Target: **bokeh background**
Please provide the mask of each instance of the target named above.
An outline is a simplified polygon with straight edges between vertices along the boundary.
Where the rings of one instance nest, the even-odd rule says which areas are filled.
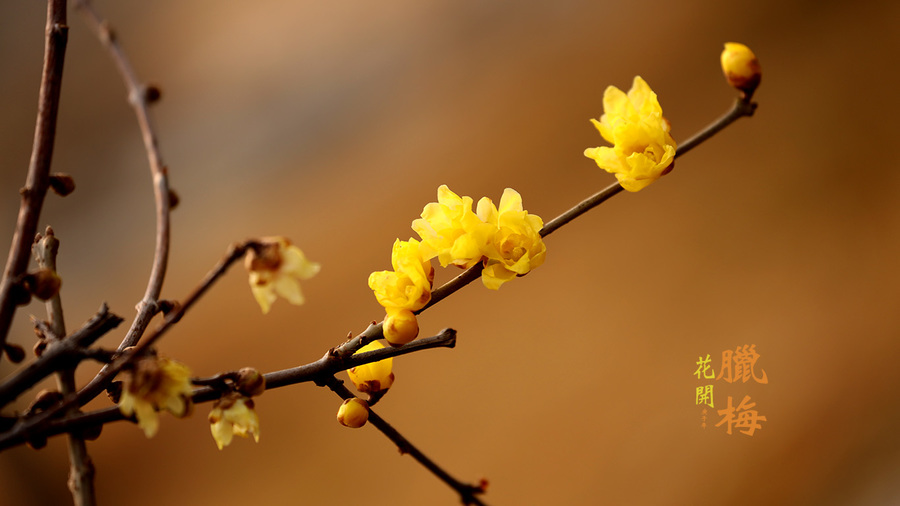
[[[898,2],[779,1],[501,2],[465,0],[363,2],[160,0],[153,3],[97,1],[98,10],[111,20],[142,79],[160,85],[165,97],[153,111],[163,155],[182,203],[174,213],[171,259],[164,297],[182,299],[234,240],[276,234],[290,237],[324,268],[303,286],[309,301],[300,308],[281,302],[264,318],[248,291],[245,271],[236,267],[160,344],[160,352],[189,364],[199,376],[251,365],[267,372],[307,363],[383,314],[365,283],[369,272],[389,268],[391,243],[412,236],[409,224],[444,183],[460,194],[498,199],[506,186],[521,192],[527,209],[547,220],[614,180],[581,154],[602,141],[587,119],[600,116],[605,86],[628,87],[639,74],[655,89],[680,141],[726,111],[736,94],[722,80],[718,59],[723,41],[742,41],[757,51],[764,73],[756,116],[739,122],[677,162],[674,172],[638,194],[621,195],[549,237],[546,265],[493,293],[474,283],[421,316],[423,335],[451,326],[460,332],[457,349],[425,352],[394,361],[397,381],[377,411],[461,481],[489,480],[489,505],[594,504],[886,504],[900,502],[900,454],[897,357],[900,326],[900,176],[896,155]],[[373,429],[347,430],[334,422],[339,398],[310,384],[266,392],[257,402],[263,430],[259,444],[240,439],[220,453],[208,433],[205,404],[187,421],[164,416],[160,433],[150,441],[128,422],[112,424],[88,447],[96,465],[100,504],[177,504],[454,505],[458,497]],[[154,219],[149,170],[123,85],[108,57],[73,11],[53,169],[72,174],[79,188],[65,200],[50,195],[40,223],[52,225],[63,244],[59,262],[68,327],[73,330],[104,302],[128,320],[144,290],[153,251]],[[3,2],[0,16],[0,237],[11,237],[33,136],[46,10],[42,2]],[[704,430],[695,397],[697,358],[710,354],[718,371],[723,351],[754,343],[769,384],[714,382],[716,410],[749,394],[767,421],[751,436],[726,433],[712,412]],[[21,447],[0,454],[0,504],[23,505],[67,504],[65,443],[57,437],[41,452]],[[44,314],[34,303],[17,314],[11,340],[32,347],[28,314]],[[100,342],[113,348],[127,329],[125,324]]]

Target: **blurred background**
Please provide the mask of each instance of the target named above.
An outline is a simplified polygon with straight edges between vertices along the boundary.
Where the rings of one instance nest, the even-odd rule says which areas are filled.
[[[309,302],[298,308],[279,301],[265,318],[248,291],[246,273],[236,266],[159,345],[161,353],[187,363],[200,376],[250,365],[266,372],[307,363],[384,314],[365,283],[369,272],[389,268],[392,241],[411,237],[410,223],[444,183],[459,194],[498,199],[506,186],[521,192],[527,210],[548,220],[614,180],[581,153],[604,142],[587,120],[602,115],[602,92],[608,84],[627,89],[640,74],[655,90],[680,142],[727,110],[736,95],[721,76],[718,58],[724,41],[740,41],[752,47],[763,64],[758,110],[678,161],[674,171],[639,194],[622,194],[549,237],[546,264],[494,293],[474,283],[420,316],[423,336],[451,326],[460,332],[457,349],[426,351],[394,361],[397,382],[376,410],[462,482],[490,481],[486,503],[497,505],[584,504],[884,504],[900,502],[900,454],[897,357],[900,326],[900,172],[893,152],[900,104],[896,98],[899,4],[894,2],[558,1],[552,2],[420,1],[362,2],[163,0],[149,3],[96,1],[97,9],[111,21],[142,80],[160,85],[164,98],[152,111],[173,187],[182,199],[173,216],[172,251],[164,298],[182,299],[234,241],[269,235],[287,235],[323,268],[303,286]],[[454,505],[458,497],[373,428],[345,429],[334,420],[340,400],[327,390],[306,384],[267,392],[256,401],[263,431],[259,443],[240,439],[220,453],[210,437],[204,404],[186,421],[163,415],[160,433],[150,441],[130,423],[112,423],[88,449],[96,464],[99,504],[287,504]],[[129,322],[149,276],[155,229],[149,170],[127,94],[109,58],[76,12],[72,12],[54,169],[74,176],[78,189],[65,200],[50,194],[41,219],[62,241],[59,266],[68,328],[75,329],[105,301]],[[0,19],[0,237],[11,237],[30,153],[41,65],[46,7],[43,2],[3,2]],[[0,503],[20,505],[68,504],[66,442],[58,437],[39,453],[23,446],[0,454]],[[709,354],[717,372],[725,350],[753,344],[769,384],[700,381],[693,374],[698,358]],[[766,421],[751,437],[715,424],[730,395],[736,405],[747,394]],[[30,349],[34,340],[27,314],[44,315],[43,305],[33,304],[18,312],[10,339]],[[714,383],[714,403],[704,429],[694,389]],[[127,330],[127,322],[100,342],[114,348]],[[84,366],[78,378],[84,383],[97,369]],[[439,269],[438,284],[456,273]],[[3,360],[0,375],[15,371]]]

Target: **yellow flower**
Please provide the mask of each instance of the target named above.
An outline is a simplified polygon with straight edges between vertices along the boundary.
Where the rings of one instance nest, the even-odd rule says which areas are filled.
[[[229,445],[235,435],[246,438],[252,436],[258,443],[260,432],[258,416],[254,409],[254,404],[253,400],[238,393],[234,392],[219,399],[214,405],[208,417],[212,435],[217,445],[220,450]]]
[[[473,198],[466,196],[460,197],[449,189],[446,185],[441,185],[438,190],[438,201],[427,204],[424,208],[420,218],[413,221],[412,228],[421,238],[424,258],[429,259],[437,256],[442,267],[452,264],[465,268],[473,266],[481,260],[480,248],[469,232],[483,224],[472,211]]]
[[[303,304],[304,300],[299,281],[309,279],[319,272],[321,266],[317,263],[308,261],[302,251],[284,237],[268,237],[260,240],[262,247],[257,250],[251,250],[245,260],[245,265],[249,272],[249,280],[252,292],[264,314],[268,312],[279,295],[291,303],[297,305]]]
[[[675,142],[669,133],[670,124],[662,115],[662,111],[656,95],[640,76],[635,76],[631,90],[626,94],[614,86],[609,86],[604,93],[604,114],[599,121],[590,119],[604,139],[613,144],[613,147],[599,147],[585,149],[585,156],[594,159],[599,167],[615,175],[623,188],[632,192],[639,191],[669,171],[674,160],[676,149]]]
[[[727,42],[721,56],[721,65],[727,81],[734,87],[742,91],[747,98],[755,91],[761,80],[761,67],[758,60],[754,54],[746,45],[732,42]]]
[[[369,414],[368,402],[358,398],[351,398],[344,401],[340,407],[337,416],[337,420],[344,426],[352,428],[359,428],[366,424]]]
[[[148,438],[153,437],[158,430],[159,424],[157,410],[165,409],[177,417],[187,416],[191,410],[191,396],[193,391],[190,381],[191,371],[182,364],[162,357],[144,357],[136,362],[131,373],[131,379],[123,390],[119,405],[120,411],[127,416],[135,415],[139,426]]]
[[[501,285],[517,276],[524,275],[544,262],[546,255],[546,247],[540,235],[543,224],[541,218],[524,210],[520,194],[512,189],[506,188],[501,198],[499,210],[487,196],[480,200],[477,207],[477,216],[492,227],[479,229],[488,232],[485,236],[475,233],[478,243],[483,244],[482,251],[487,258],[482,275],[482,281],[487,288],[497,290]]]
[[[414,239],[407,241],[401,241],[397,239],[393,245],[392,254],[392,264],[395,270],[374,272],[369,275],[368,286],[373,290],[377,300],[385,308],[407,309],[413,311],[420,309],[431,299],[431,284],[434,274],[433,268],[428,260],[423,258],[419,242]]]
[[[354,367],[347,370],[348,375],[350,379],[354,384],[359,392],[370,393],[382,392],[388,390],[394,381],[394,375],[392,372],[392,358],[387,358],[382,360]],[[363,353],[385,348],[379,341],[374,341],[359,349],[355,354]]]

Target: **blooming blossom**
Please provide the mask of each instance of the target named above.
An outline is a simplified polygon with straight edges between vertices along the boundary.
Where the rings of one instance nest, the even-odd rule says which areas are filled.
[[[137,360],[131,373],[131,378],[123,390],[119,405],[120,411],[127,416],[135,415],[139,426],[148,438],[153,437],[158,430],[159,422],[157,410],[165,409],[177,417],[187,416],[191,410],[191,396],[193,391],[190,380],[191,372],[186,366],[175,361],[160,357],[151,356]]]
[[[526,274],[543,263],[546,256],[546,247],[540,235],[540,231],[543,227],[542,219],[525,211],[520,194],[512,189],[506,188],[501,198],[498,209],[486,196],[480,200],[477,207],[477,216],[491,227],[479,229],[488,232],[487,236],[482,237],[480,233],[476,233],[482,246],[482,251],[486,259],[482,277],[483,284],[488,288],[496,290],[504,283],[518,276]]]
[[[268,312],[279,295],[295,305],[301,305],[305,300],[301,291],[299,281],[309,279],[319,272],[320,264],[307,260],[303,252],[284,237],[270,237],[259,240],[263,247],[250,251],[245,260],[245,265],[249,272],[249,280],[252,292],[264,314]]]
[[[607,88],[603,97],[604,113],[599,121],[590,119],[604,139],[613,144],[613,147],[598,147],[585,149],[585,156],[595,160],[599,167],[615,175],[623,188],[633,192],[640,190],[671,170],[676,151],[676,143],[669,133],[671,124],[662,116],[662,110],[656,95],[641,77],[637,76],[627,94],[612,85]]]
[[[220,451],[231,443],[235,435],[246,438],[252,436],[258,443],[260,432],[258,416],[254,409],[254,404],[253,400],[238,393],[232,393],[221,398],[216,402],[208,417],[211,433]]]

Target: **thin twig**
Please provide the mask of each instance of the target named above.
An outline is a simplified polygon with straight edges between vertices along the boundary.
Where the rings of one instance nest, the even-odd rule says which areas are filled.
[[[49,177],[55,137],[63,70],[68,35],[66,0],[48,0],[48,9],[45,38],[45,49],[33,148],[25,186],[20,190],[21,200],[16,226],[0,288],[0,350],[5,345],[16,307],[12,291],[19,277],[26,272],[30,256],[30,248],[36,233],[40,214],[49,185]]]
[[[455,479],[446,471],[429,458],[386,421],[370,409],[368,418],[368,422],[372,424],[394,443],[402,453],[408,454],[433,474],[452,488],[459,494],[461,500],[464,505],[486,505],[476,496],[484,493],[484,488],[463,483]],[[327,383],[328,388],[345,400],[356,397],[340,380],[332,376]]]
[[[68,484],[75,506],[94,506],[96,502],[94,479],[95,470],[92,460],[88,454],[85,440],[80,432],[69,432],[68,437],[68,451],[70,463],[70,471]],[[34,255],[39,267],[57,272],[57,258],[59,243],[50,227],[47,227],[44,236],[37,241],[33,248]],[[49,340],[58,342],[66,333],[60,294],[56,292],[46,303],[50,333],[46,336]],[[62,395],[69,395],[77,390],[75,378],[75,365],[57,371],[57,384]],[[69,411],[70,414],[79,412],[76,408]]]
[[[65,338],[55,343],[50,343],[39,358],[7,380],[0,385],[0,407],[8,404],[39,381],[79,360],[82,356],[82,351],[110,330],[118,326],[123,320],[119,317],[109,312],[108,308],[104,302],[95,315],[78,330]]]
[[[429,349],[442,348],[453,348],[456,343],[456,331],[452,329],[445,329],[437,335],[417,340],[398,348],[390,347],[354,355],[342,360],[330,353],[312,363],[297,367],[268,373],[264,375],[266,382],[266,391],[306,382],[315,382],[323,385],[338,372],[364,364]],[[0,451],[22,444],[33,438],[41,439],[68,432],[79,432],[112,422],[132,419],[121,414],[117,406],[90,412],[71,414],[56,419],[48,420],[38,427],[0,434]],[[203,387],[193,390],[192,402],[196,404],[214,401],[220,397],[222,392],[212,387]]]
[[[64,397],[62,401],[50,408],[22,421],[0,436],[0,449],[8,447],[8,441],[25,441],[27,437],[41,432],[41,428],[73,407],[80,407],[103,392],[117,374],[148,350],[173,324],[177,323],[186,311],[204,295],[232,264],[243,256],[248,249],[259,247],[259,242],[248,241],[241,244],[231,246],[225,257],[212,269],[188,297],[180,304],[175,305],[155,331],[135,347],[129,349],[118,355],[108,366],[104,368],[84,387],[79,392]],[[75,340],[68,338],[60,344],[64,344]],[[0,400],[2,395],[4,385],[0,385]],[[11,392],[19,392],[23,390],[10,388]],[[18,374],[12,381],[21,381]],[[53,352],[53,346],[45,354]]]
[[[88,0],[75,0],[74,7],[80,11],[89,27],[93,30],[103,46],[108,50],[123,79],[128,92],[129,102],[134,110],[141,133],[152,177],[156,212],[156,243],[151,273],[144,296],[137,306],[138,313],[118,349],[120,351],[136,344],[159,309],[158,303],[166,271],[169,251],[170,235],[170,193],[167,170],[163,162],[158,146],[157,139],[149,114],[148,90],[139,80],[127,57],[107,21],[103,20]]]

